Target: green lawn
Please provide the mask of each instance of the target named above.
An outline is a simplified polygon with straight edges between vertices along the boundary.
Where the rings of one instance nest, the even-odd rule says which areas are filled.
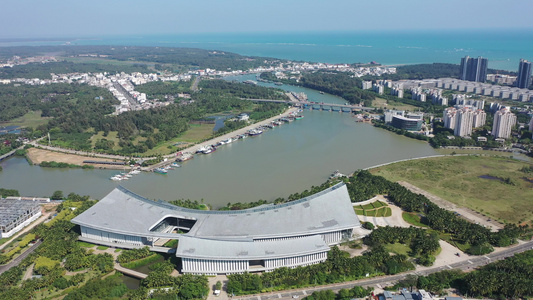
[[[77,241],[78,245],[81,247],[87,248],[91,248],[95,246],[96,246],[96,245],[89,243],[81,241]]]
[[[174,140],[176,142],[184,142],[197,143],[204,140],[209,137],[213,134],[214,124],[191,124],[189,130],[184,133]]]
[[[390,217],[392,215],[392,211],[390,207],[380,207],[380,208],[376,210],[376,217]]]
[[[97,249],[100,250],[106,250],[109,248],[105,246],[97,246]]]
[[[402,212],[402,218],[408,223],[415,226],[422,227],[427,227],[429,226],[422,223],[421,222],[421,217],[414,213]]]
[[[180,147],[181,148],[185,147],[191,143],[198,143],[212,136],[214,124],[191,124],[189,130],[182,134],[178,137],[165,142],[161,143],[152,149],[142,154],[150,156],[160,154],[166,154],[177,151]]]
[[[373,207],[372,203],[368,203],[370,204],[363,205],[362,208],[366,210],[372,210],[374,209],[374,205]]]
[[[367,216],[376,216],[376,210],[365,210],[366,217]]]
[[[113,150],[119,150],[120,148],[119,144],[118,131],[110,131],[107,136],[103,136],[104,131],[101,131],[96,134],[95,134],[90,138],[92,146],[93,148],[95,145],[96,141],[102,139],[106,139],[115,143]]]
[[[362,205],[354,206],[354,210],[357,215],[368,216],[385,217],[389,217],[392,215],[392,211],[390,207],[387,206],[387,204],[379,201],[377,201],[364,205]]]
[[[372,204],[374,208],[378,208],[381,207],[386,206],[388,205],[384,203],[378,200],[378,201],[373,202]]]
[[[12,126],[31,127],[35,128],[39,126],[47,123],[51,118],[45,117],[41,117],[41,112],[40,110],[38,111],[31,111],[20,117],[7,122],[0,122],[0,126]]]
[[[409,250],[410,252],[410,247],[407,245],[399,243],[396,243],[392,244],[385,244],[384,246],[387,251],[392,253],[399,254],[408,255]]]
[[[437,196],[461,206],[467,207],[480,212],[491,218],[514,223],[533,223],[533,211],[531,207],[531,199],[533,199],[533,184],[524,179],[533,177],[518,170],[531,164],[524,162],[502,157],[474,156],[450,156],[446,157],[432,158],[402,162],[370,170],[373,174],[382,176],[392,181],[406,181]],[[487,175],[500,178],[509,178],[512,184],[508,184],[496,179],[479,178]]]

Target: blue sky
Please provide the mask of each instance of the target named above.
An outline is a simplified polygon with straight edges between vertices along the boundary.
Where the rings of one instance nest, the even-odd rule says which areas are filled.
[[[122,34],[133,35],[233,32],[260,32],[329,31],[412,30],[453,29],[516,28],[533,29],[531,14],[533,10],[533,0],[340,0],[336,1],[300,0],[167,0],[93,0],[89,1],[69,0],[1,0],[0,36],[5,38],[66,37],[97,36]]]

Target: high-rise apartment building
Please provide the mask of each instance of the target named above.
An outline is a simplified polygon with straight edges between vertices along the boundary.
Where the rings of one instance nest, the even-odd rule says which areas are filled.
[[[482,127],[486,122],[486,115],[485,111],[481,110],[482,109],[478,109],[473,112],[473,122],[472,124],[473,128]]]
[[[443,119],[444,127],[451,129],[455,129],[456,119],[456,114],[457,110],[453,107],[448,107],[450,108],[446,108],[443,113]]]
[[[519,65],[518,75],[517,79],[516,84],[518,88],[527,88],[529,87],[531,83],[532,67],[532,63],[526,60],[522,59],[521,58]]]
[[[495,138],[509,138],[511,134],[511,129],[516,123],[517,118],[509,109],[505,107],[495,113],[493,125],[492,134]]]
[[[488,59],[480,57],[476,58],[471,58],[467,56],[461,59],[460,72],[460,79],[470,81],[481,82],[485,82],[487,74]]]
[[[486,114],[483,110],[475,109],[470,106],[457,106],[455,107],[450,107],[445,109],[443,113],[443,120],[445,128],[454,129],[454,135],[462,137],[469,136],[472,134],[473,128],[480,127],[484,125],[486,120]]]
[[[456,120],[456,124],[454,130],[454,135],[462,137],[469,136],[471,135],[473,126],[473,113],[471,109],[467,108],[462,108],[458,110],[457,109]]]

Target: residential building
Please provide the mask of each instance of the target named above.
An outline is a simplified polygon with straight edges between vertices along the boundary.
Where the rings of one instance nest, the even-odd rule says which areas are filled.
[[[451,129],[455,129],[456,119],[456,114],[457,110],[453,107],[449,107],[445,109],[443,113],[443,122],[445,127]]]
[[[380,84],[373,84],[372,88],[374,92],[379,93],[377,94],[382,95],[384,92],[384,86]]]
[[[372,87],[372,81],[362,81],[362,89],[371,89]]]
[[[492,135],[496,138],[502,138],[506,139],[510,137],[512,128],[516,123],[516,117],[506,106],[498,111],[494,115],[494,120],[493,124]]]
[[[528,60],[521,59],[519,65],[518,75],[516,83],[517,88],[527,88],[531,85],[532,66],[531,62],[527,61]]]
[[[472,124],[473,128],[476,128],[484,126],[486,122],[486,114],[484,110],[478,109],[473,112],[473,122]]]
[[[469,108],[463,107],[465,108],[458,109],[456,115],[456,122],[454,130],[454,135],[462,137],[469,136],[471,135],[473,127],[473,113],[471,109]]]
[[[443,120],[445,128],[454,129],[454,135],[462,137],[469,136],[472,134],[473,128],[480,127],[484,125],[486,121],[486,113],[482,110],[476,109],[474,110],[472,106],[462,105],[457,105],[454,107],[450,107],[445,109],[443,113]]]
[[[487,74],[488,59],[480,57],[476,58],[471,58],[467,56],[461,59],[460,72],[460,79],[469,81],[480,82],[485,82]]]

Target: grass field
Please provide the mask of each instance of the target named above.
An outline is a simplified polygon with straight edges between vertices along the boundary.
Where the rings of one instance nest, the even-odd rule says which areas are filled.
[[[189,130],[184,133],[174,140],[174,142],[185,142],[196,143],[200,142],[205,139],[208,138],[213,134],[214,124],[191,124]]]
[[[153,155],[162,154],[166,154],[177,151],[178,149],[191,144],[192,143],[198,143],[212,136],[214,124],[191,124],[189,130],[184,133],[178,137],[168,141],[162,143],[158,145],[152,149],[144,153],[144,154],[149,156]],[[179,145],[175,144],[182,143]]]
[[[192,124],[188,131],[187,131],[178,137],[168,141],[159,144],[155,147],[142,154],[144,155],[153,156],[159,154],[163,155],[168,154],[193,143],[198,143],[212,136],[214,124]],[[106,139],[114,142],[115,144],[112,150],[120,150],[118,132],[114,131],[110,131],[107,136],[103,136],[103,131],[101,131],[96,133],[90,138],[92,146],[94,147],[96,142],[100,139]],[[139,136],[133,141],[134,145],[147,139],[143,137]]]
[[[428,227],[428,225],[421,223],[421,217],[414,213],[402,212],[402,216],[403,220],[412,225],[420,227]]]
[[[533,223],[533,183],[529,180],[533,179],[533,174],[527,174],[519,171],[522,167],[532,165],[528,163],[501,157],[475,156],[449,156],[444,157],[416,160],[397,163],[371,170],[373,174],[382,176],[392,181],[406,181],[437,196],[461,206],[467,207],[499,220],[514,223]],[[480,178],[484,176],[489,178]]]
[[[106,139],[115,143],[113,150],[117,150],[120,149],[119,143],[118,132],[116,131],[110,131],[107,136],[103,136],[104,131],[101,131],[96,134],[95,134],[90,138],[92,146],[93,147],[94,147],[96,142],[101,139]]]
[[[405,104],[400,102],[394,101],[389,100],[388,103],[386,99],[378,98],[376,98],[376,99],[372,101],[372,106],[375,107],[380,108],[384,108],[400,110],[405,110],[414,111],[418,109],[416,106]]]
[[[378,200],[378,201],[373,202],[365,205],[354,206],[354,210],[357,215],[369,216],[384,217],[389,217],[392,215],[392,211],[390,207],[387,206],[387,204],[382,202]]]
[[[77,241],[78,245],[85,248],[91,248],[95,246],[94,244],[89,243],[81,241]]]
[[[41,117],[41,111],[31,111],[20,117],[7,122],[0,122],[0,126],[12,126],[31,127],[35,128],[36,127],[47,123],[51,118],[45,117]]]
[[[408,252],[411,250],[409,246],[404,244],[399,243],[396,243],[392,244],[385,244],[384,246],[387,251],[392,253],[399,254],[408,255]]]

